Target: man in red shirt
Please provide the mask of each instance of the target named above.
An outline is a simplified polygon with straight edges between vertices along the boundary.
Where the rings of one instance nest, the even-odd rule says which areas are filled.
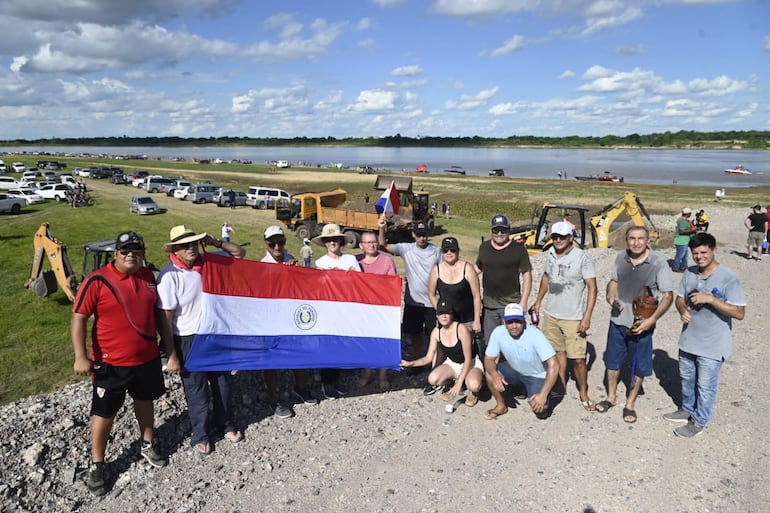
[[[91,407],[91,443],[92,461],[86,483],[89,489],[96,495],[103,495],[108,491],[106,470],[104,461],[107,442],[115,416],[124,403],[126,391],[134,398],[134,411],[141,433],[141,456],[156,468],[168,464],[167,457],[159,453],[154,441],[154,414],[153,401],[165,393],[157,336],[159,332],[168,356],[167,371],[177,374],[180,369],[169,327],[161,311],[155,309],[157,297],[155,277],[144,265],[144,240],[136,232],[124,232],[117,237],[114,261],[90,274],[78,289],[71,322],[71,335],[75,358],[74,371],[81,376],[92,375],[93,389]],[[93,315],[95,319],[91,336],[91,353],[89,358],[86,347],[88,318]]]

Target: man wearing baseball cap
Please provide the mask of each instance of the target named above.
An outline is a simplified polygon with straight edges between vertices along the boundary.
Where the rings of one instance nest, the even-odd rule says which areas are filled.
[[[587,346],[586,334],[591,326],[591,320],[597,297],[597,286],[595,265],[594,261],[588,253],[573,245],[573,227],[565,221],[552,224],[550,237],[553,245],[546,251],[546,260],[538,291],[537,299],[533,309],[540,314],[540,328],[555,349],[559,366],[559,383],[556,388],[562,393],[566,392],[567,376],[567,359],[573,360],[573,370],[583,408],[588,411],[593,411],[595,407],[588,394],[586,356]],[[548,296],[545,308],[541,308],[546,295]]]
[[[140,432],[140,455],[156,468],[168,464],[168,457],[159,450],[154,437],[154,412],[153,401],[164,394],[165,388],[161,370],[161,359],[157,342],[157,334],[161,335],[167,356],[167,371],[178,374],[181,365],[173,346],[170,331],[160,310],[156,309],[157,292],[154,275],[145,265],[145,246],[143,238],[134,231],[120,233],[116,240],[114,261],[91,273],[79,287],[72,312],[71,332],[74,355],[74,372],[79,375],[92,377],[93,388],[90,413],[91,443],[91,462],[86,479],[86,485],[96,496],[108,493],[108,479],[105,455],[110,433],[116,416],[123,406],[126,392],[133,398],[133,408]],[[87,352],[88,319],[92,316],[94,320],[91,338],[91,353]]]
[[[379,232],[378,241],[381,248],[389,253],[403,258],[407,281],[404,298],[405,305],[402,324],[402,330],[411,340],[412,350],[411,359],[415,360],[421,358],[424,354],[423,343],[423,336],[428,336],[436,325],[436,313],[429,298],[429,279],[432,268],[443,260],[440,249],[429,242],[429,229],[427,224],[421,221],[414,224],[412,231],[414,242],[389,244],[386,239],[386,232],[387,222],[383,213],[379,220]],[[434,393],[438,389],[428,384],[423,392],[427,395]]]
[[[503,323],[503,310],[508,303],[519,303],[525,312],[532,285],[531,263],[525,246],[510,240],[510,222],[504,214],[497,214],[491,218],[491,238],[481,243],[476,262],[476,271],[482,273],[483,305],[482,319],[485,347],[489,340],[490,335],[495,328]],[[484,354],[484,347],[479,347],[480,356]]]
[[[673,266],[674,272],[684,272],[688,264],[688,252],[690,237],[696,232],[696,228],[691,219],[692,210],[686,207],[681,210],[681,215],[676,222],[674,242],[676,250]]]
[[[502,318],[505,324],[497,327],[491,333],[484,360],[487,384],[496,402],[495,407],[484,412],[484,419],[492,420],[508,412],[508,408],[503,395],[506,386],[522,387],[526,389],[527,400],[536,416],[541,419],[549,417],[556,402],[556,398],[552,390],[558,378],[559,366],[554,349],[541,331],[533,326],[527,326],[523,307],[517,303],[509,303],[503,310]],[[501,354],[505,357],[505,361],[498,362]]]

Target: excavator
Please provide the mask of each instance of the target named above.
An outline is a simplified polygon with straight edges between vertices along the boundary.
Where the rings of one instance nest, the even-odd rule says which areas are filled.
[[[531,256],[540,253],[550,248],[550,228],[553,223],[565,220],[574,226],[574,244],[580,248],[591,247],[605,248],[609,246],[609,240],[612,224],[622,216],[627,216],[635,226],[647,226],[650,232],[650,241],[653,247],[659,238],[659,233],[641,201],[634,192],[625,192],[623,196],[603,208],[591,217],[587,219],[588,208],[578,205],[547,203],[535,212],[538,222],[534,224],[512,227],[510,238],[516,242],[524,244]]]
[[[78,285],[78,281],[68,257],[66,245],[51,234],[49,223],[43,223],[34,234],[34,254],[30,276],[24,286],[39,297],[46,297],[57,290],[57,283],[70,301],[74,301]],[[99,241],[88,243],[83,246],[84,256],[81,280],[92,271],[101,267],[109,262],[115,250],[115,239],[107,239]],[[43,270],[44,256],[48,259],[51,269]]]

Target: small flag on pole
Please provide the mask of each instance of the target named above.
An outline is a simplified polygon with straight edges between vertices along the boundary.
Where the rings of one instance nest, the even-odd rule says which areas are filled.
[[[400,206],[398,196],[398,192],[395,185],[395,181],[392,181],[391,183],[374,205],[378,214],[389,213],[398,214]]]

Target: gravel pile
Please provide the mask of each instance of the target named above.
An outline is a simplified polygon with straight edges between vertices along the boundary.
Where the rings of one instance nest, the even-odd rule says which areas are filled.
[[[770,277],[770,256],[761,262],[746,261],[743,223],[747,210],[710,208],[713,231],[720,242],[719,260],[741,274],[748,298],[747,318],[735,324],[735,354],[724,367],[714,421],[699,438],[677,439],[662,414],[674,409],[678,397],[677,340],[681,325],[676,312],[670,312],[660,321],[655,334],[655,375],[644,382],[644,395],[637,400],[638,423],[624,424],[619,406],[604,414],[583,411],[574,385],[550,419],[539,422],[521,400],[500,419],[485,422],[481,413],[492,406],[487,394],[474,409],[460,404],[454,414],[446,414],[440,396],[422,396],[426,374],[392,373],[393,390],[380,395],[374,385],[358,390],[353,371],[343,377],[351,396],[313,406],[297,405],[295,419],[277,419],[267,407],[265,388],[259,372],[239,372],[236,376],[236,415],[246,439],[237,445],[219,439],[212,455],[201,459],[189,446],[189,429],[180,382],[171,382],[169,394],[156,403],[157,434],[172,463],[159,470],[138,459],[137,431],[129,400],[118,416],[107,451],[113,480],[112,491],[102,498],[93,497],[82,482],[89,459],[88,408],[91,387],[86,381],[0,407],[0,511],[165,512],[339,511],[426,512],[467,511],[655,511],[676,512],[767,511],[770,480],[766,466],[769,449],[765,427],[770,407],[765,387],[768,319],[764,301]],[[604,289],[616,250],[590,250],[598,264],[600,296],[590,332],[589,390],[594,401],[604,398],[602,358],[609,308],[604,302]],[[539,281],[543,258],[535,257],[535,284]],[[674,220],[655,219],[661,230]],[[660,250],[673,259],[673,248]]]

